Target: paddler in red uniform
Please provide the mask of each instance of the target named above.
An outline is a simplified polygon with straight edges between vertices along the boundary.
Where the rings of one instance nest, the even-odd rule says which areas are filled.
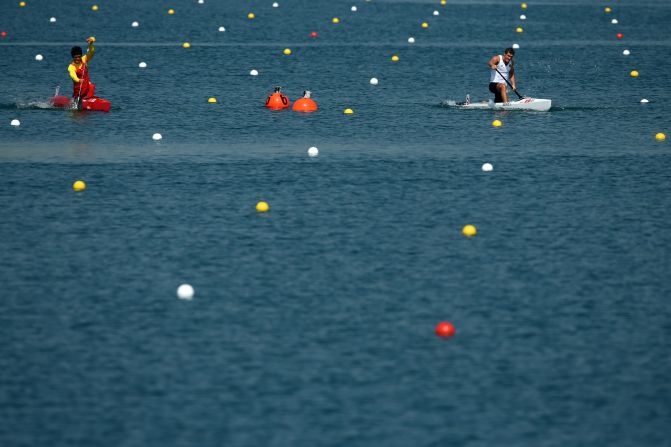
[[[95,85],[90,82],[88,71],[88,63],[94,55],[95,51],[93,44],[95,40],[94,36],[87,39],[88,47],[87,54],[82,56],[82,48],[78,46],[73,47],[71,50],[72,61],[68,68],[68,71],[73,81],[73,97],[81,99],[93,97],[95,92]]]

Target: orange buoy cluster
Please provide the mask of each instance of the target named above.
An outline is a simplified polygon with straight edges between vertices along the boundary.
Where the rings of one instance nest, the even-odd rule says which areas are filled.
[[[281,92],[281,87],[275,87],[274,91],[266,100],[265,106],[272,110],[280,110],[285,109],[291,106],[291,102],[289,98]],[[316,102],[310,98],[311,92],[309,91],[304,91],[304,96],[293,103],[292,110],[299,112],[315,112],[318,108]]]

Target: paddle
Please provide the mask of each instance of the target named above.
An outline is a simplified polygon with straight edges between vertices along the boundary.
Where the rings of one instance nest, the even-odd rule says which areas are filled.
[[[496,68],[495,69],[497,72],[511,88],[516,94],[519,98],[520,99],[524,99],[524,96],[520,95],[514,87],[513,89],[513,87],[506,77],[503,76],[500,71]]]

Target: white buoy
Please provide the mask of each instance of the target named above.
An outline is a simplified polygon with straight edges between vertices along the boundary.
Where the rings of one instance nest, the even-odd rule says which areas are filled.
[[[162,139],[162,135],[159,133],[155,133],[154,135],[153,133],[152,139],[156,141],[158,141]]]
[[[319,153],[319,151],[317,147],[310,147],[308,150],[308,155],[311,157],[317,157]]]
[[[35,57],[36,62],[37,61],[41,61],[43,60],[43,56],[41,54],[37,54]]]
[[[206,2],[203,0],[198,0],[198,4],[203,4]]]
[[[351,9],[352,12],[357,12],[357,8],[356,6],[352,6]]]
[[[225,32],[226,30],[224,26],[220,26],[218,29],[219,32]]]
[[[370,82],[371,85],[378,85],[378,79],[374,77],[372,78],[371,78],[369,82]]]
[[[50,20],[51,23],[54,23],[58,20],[54,17],[51,17]]]
[[[439,15],[439,11],[435,10],[434,9],[433,14],[434,16],[438,16]]]
[[[649,100],[648,100],[644,98],[642,99],[641,99],[640,103],[646,104],[644,103],[649,103]]]
[[[252,76],[258,76],[259,72],[257,70],[253,69],[252,69],[249,74]]]
[[[178,287],[177,292],[177,296],[179,299],[186,300],[192,300],[195,293],[194,289],[191,285],[187,284],[183,284]]]
[[[482,166],[482,171],[487,172],[489,172],[493,170],[493,165],[489,163],[484,163]]]
[[[276,8],[279,7],[279,3],[278,2],[274,2],[272,5],[272,7]]]
[[[520,48],[519,44],[516,44],[516,43],[512,45],[513,50],[514,49],[518,49]]]
[[[140,67],[138,68],[146,68],[147,66],[148,65],[144,62],[140,62],[138,66]]]
[[[408,43],[415,43],[415,38],[413,37],[409,37],[408,39]]]
[[[520,20],[526,20],[526,15],[523,14],[519,16]]]
[[[612,19],[611,22],[613,24],[617,24],[619,23],[617,19]]]
[[[137,27],[139,26],[139,22],[135,21],[133,21],[131,25],[133,27]]]
[[[20,126],[21,123],[20,122],[18,119],[13,119],[10,123],[11,126],[15,126],[16,127]]]
[[[627,49],[625,49],[622,54],[626,56],[630,55],[630,51]]]

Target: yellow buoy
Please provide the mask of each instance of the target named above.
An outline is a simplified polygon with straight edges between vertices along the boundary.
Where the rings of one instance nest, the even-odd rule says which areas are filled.
[[[249,12],[251,13],[248,13],[247,18],[251,20],[255,18],[255,14],[253,12]]]
[[[332,20],[332,23],[337,24],[341,21],[340,20],[338,17],[334,17]]]
[[[604,10],[607,13],[611,13],[612,9],[609,7],[605,7]]]
[[[19,5],[20,7],[24,7],[26,6],[26,2],[25,1],[21,1],[20,3],[19,1]]]
[[[502,126],[503,122],[497,119],[493,121],[492,122],[492,126],[497,128]]]
[[[429,24],[426,22],[422,22],[421,27],[425,29],[429,27]]]
[[[94,5],[90,8],[94,11],[97,11],[99,9],[98,5]]]
[[[518,33],[523,33],[524,30],[522,29],[524,28],[518,27],[516,29],[517,34]]]
[[[633,70],[632,72],[631,70],[630,76],[633,77],[637,77],[639,76],[639,72],[635,70]]]
[[[463,227],[462,232],[463,235],[468,237],[472,237],[477,234],[477,230],[475,226],[470,224]]]
[[[256,208],[257,212],[265,212],[269,211],[269,207],[268,203],[264,201],[261,201],[257,203]]]
[[[399,57],[397,55],[393,55],[391,58],[391,60],[395,62],[399,61]]]
[[[520,5],[522,9],[527,9],[528,5],[525,3],[523,3]]]
[[[172,9],[169,9],[168,12],[169,15],[172,15],[176,12]]]
[[[211,97],[208,99],[208,103],[217,103],[217,99],[215,97]]]
[[[441,0],[440,3],[442,5],[446,5],[446,0]]]
[[[73,183],[72,187],[74,191],[81,191],[85,189],[86,187],[86,185],[84,181],[78,180]]]
[[[352,114],[355,112],[350,108],[346,108],[348,109],[345,109],[343,113],[346,114]]]
[[[665,134],[660,132],[655,135],[656,140],[659,141],[665,141],[666,137],[666,135]]]
[[[283,54],[286,55],[291,55],[292,53],[291,49],[287,48],[286,48],[283,50]]]
[[[187,49],[191,47],[191,44],[189,42],[185,42],[182,44],[183,48],[187,48]]]

